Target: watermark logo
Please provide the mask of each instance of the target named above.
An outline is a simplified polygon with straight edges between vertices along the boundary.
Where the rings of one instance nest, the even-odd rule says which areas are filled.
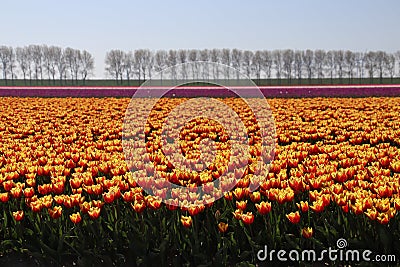
[[[384,255],[374,254],[373,251],[366,249],[349,249],[347,240],[343,238],[339,238],[336,243],[336,247],[330,247],[321,251],[317,251],[313,249],[295,250],[268,250],[268,246],[264,246],[264,249],[259,250],[257,253],[257,259],[260,261],[267,261],[274,262],[278,261],[283,262],[289,261],[302,262],[375,262],[396,262],[396,255]]]
[[[234,188],[240,180],[246,177],[250,191],[255,190],[266,179],[271,161],[274,157],[275,145],[275,126],[273,116],[265,97],[256,85],[248,78],[235,69],[221,64],[206,62],[192,62],[169,67],[147,81],[136,91],[126,111],[123,127],[123,146],[126,162],[133,177],[146,193],[160,199],[167,205],[186,207],[194,205],[208,205],[220,198],[227,192]]]
[[[337,248],[341,249],[347,247],[348,243],[347,245],[347,240],[343,238],[339,238],[336,243]]]

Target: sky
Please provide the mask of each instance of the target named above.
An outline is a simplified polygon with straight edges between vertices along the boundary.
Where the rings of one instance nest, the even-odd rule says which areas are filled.
[[[46,0],[6,0],[1,2],[1,19],[3,23],[1,28],[0,45],[21,46],[32,44],[43,44],[87,50],[94,55],[96,68],[94,76],[98,78],[105,78],[104,61],[106,52],[112,49],[121,49],[125,51],[146,48],[153,50],[164,49],[176,49],[233,48],[253,50],[264,49],[347,49],[355,51],[382,50],[389,52],[400,50],[400,1],[396,0],[282,0],[278,1],[260,0],[247,1],[231,0],[198,1],[158,0],[127,1],[77,0],[62,1]]]

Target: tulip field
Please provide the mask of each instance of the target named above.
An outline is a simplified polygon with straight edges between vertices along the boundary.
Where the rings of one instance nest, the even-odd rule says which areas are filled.
[[[160,197],[147,194],[137,182],[125,160],[122,142],[122,131],[125,113],[131,98],[53,97],[0,97],[0,263],[18,262],[41,265],[87,266],[96,265],[113,266],[254,266],[257,262],[257,251],[267,246],[272,249],[293,249],[310,248],[321,250],[334,245],[339,238],[346,238],[351,249],[369,249],[375,253],[396,255],[400,260],[400,97],[329,98],[267,98],[273,115],[276,131],[274,157],[267,175],[256,190],[249,190],[253,173],[250,164],[234,188],[212,203],[188,206],[164,204]],[[167,162],[156,158],[158,144],[147,140],[152,147],[148,146],[149,162],[157,161],[157,168],[165,173],[165,179],[187,186],[197,185],[217,178],[229,153],[222,152],[219,163],[212,166],[204,179],[175,172]],[[196,156],[195,143],[206,135],[213,136],[221,148],[227,148],[228,139],[217,126],[202,120],[203,126],[182,131],[181,139],[186,140],[186,157]],[[255,122],[250,118],[244,123],[250,132],[254,132],[251,153],[253,160],[259,156]],[[163,121],[155,109],[147,133],[155,133],[151,130]],[[241,106],[239,99],[227,98],[223,100],[235,106]],[[174,105],[176,100],[166,98],[162,105]],[[147,179],[153,178],[148,170]],[[162,184],[155,184],[162,191]]]

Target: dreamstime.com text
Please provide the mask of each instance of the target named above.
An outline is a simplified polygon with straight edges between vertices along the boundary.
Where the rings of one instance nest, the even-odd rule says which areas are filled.
[[[385,255],[374,254],[372,250],[348,249],[346,248],[348,244],[346,240],[342,238],[337,240],[336,247],[330,247],[321,251],[317,251],[312,249],[296,250],[268,250],[267,246],[257,252],[257,259],[260,261],[268,261],[272,262],[277,261],[286,262],[284,261],[321,262],[331,261],[348,262],[363,262],[361,261],[370,262],[397,262],[396,255],[391,254]]]

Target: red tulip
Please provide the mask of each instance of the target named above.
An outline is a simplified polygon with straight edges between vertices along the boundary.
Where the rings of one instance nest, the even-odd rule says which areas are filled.
[[[255,204],[256,207],[258,212],[262,215],[264,215],[268,214],[271,210],[272,206],[271,208],[271,204],[272,203],[263,201],[258,204]]]
[[[286,215],[287,219],[288,218],[291,223],[296,224],[300,222],[300,215],[298,211],[297,211]]]
[[[229,227],[228,223],[221,222],[218,224],[218,228],[219,232],[224,233],[228,230],[228,225]]]
[[[61,217],[62,213],[62,207],[60,206],[56,206],[53,208],[49,208],[48,210],[49,214],[52,219],[59,219],[57,218]]]
[[[82,218],[81,217],[80,213],[78,212],[70,215],[70,220],[75,224],[76,224],[80,223]]]
[[[308,238],[307,239],[312,237],[313,233],[313,228],[309,227],[305,227],[307,228],[303,228],[302,231],[302,235],[304,238]]]
[[[191,227],[192,223],[192,217],[190,216],[183,216],[182,214],[181,218],[181,222],[184,227],[187,228]]]
[[[16,221],[21,221],[24,217],[24,211],[20,211],[22,210],[14,212],[13,211],[13,216]]]
[[[9,193],[7,192],[3,193],[0,193],[0,201],[3,202],[7,202],[9,199]]]
[[[254,221],[254,214],[253,216],[252,212],[247,212],[246,214],[242,214],[241,216],[241,220],[246,224],[248,224],[248,225],[253,223]]]
[[[93,220],[98,218],[100,214],[101,209],[98,207],[91,207],[88,212],[89,217]]]

